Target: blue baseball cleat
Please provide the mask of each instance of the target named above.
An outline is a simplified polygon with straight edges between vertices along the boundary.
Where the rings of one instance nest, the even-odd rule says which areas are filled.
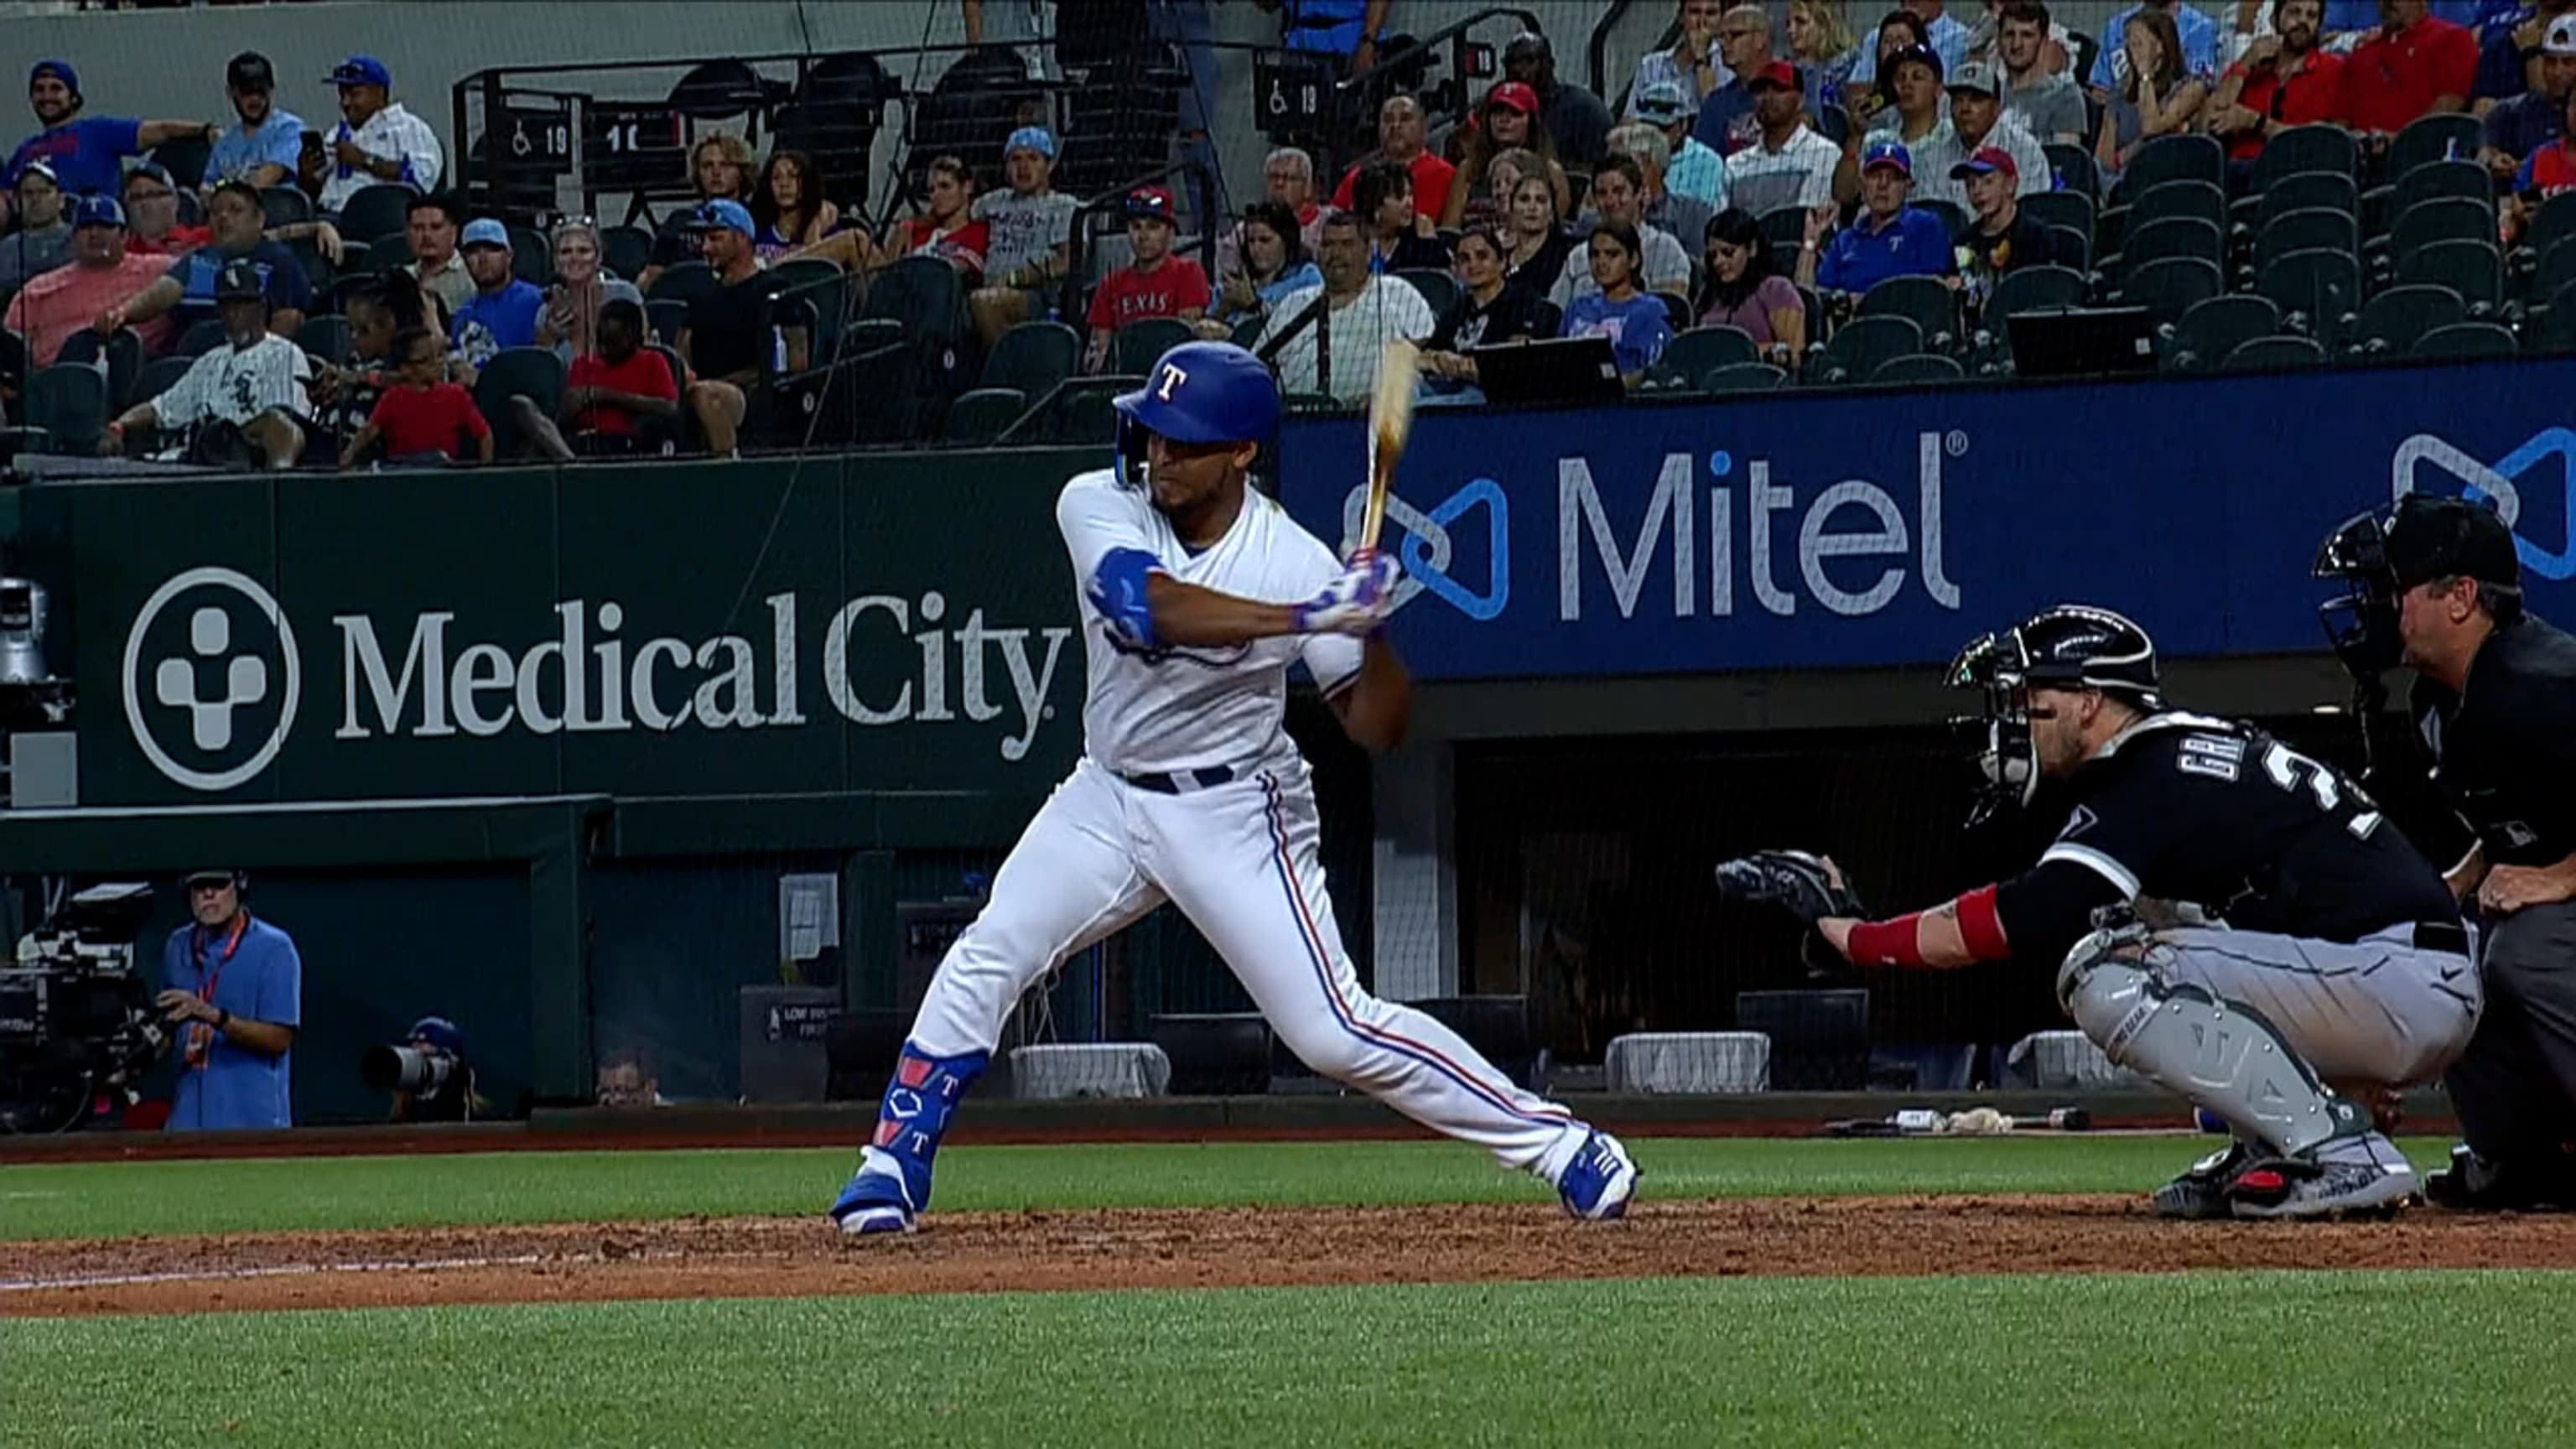
[[[912,1233],[916,1228],[915,1211],[900,1177],[862,1165],[840,1192],[828,1212],[845,1236],[862,1236],[889,1233]]]
[[[1606,1220],[1620,1218],[1633,1197],[1641,1174],[1617,1138],[1595,1129],[1563,1170],[1557,1184],[1562,1201],[1570,1215],[1583,1220]]]

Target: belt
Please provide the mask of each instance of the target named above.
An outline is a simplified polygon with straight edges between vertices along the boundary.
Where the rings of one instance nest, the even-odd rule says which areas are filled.
[[[1158,794],[1177,795],[1197,790],[1217,787],[1234,781],[1239,776],[1229,766],[1214,766],[1185,771],[1165,773],[1121,773],[1119,778],[1133,787]]]
[[[2466,928],[2457,922],[2418,922],[2413,925],[2413,940],[2417,950],[2440,951],[2466,956],[2471,948]]]

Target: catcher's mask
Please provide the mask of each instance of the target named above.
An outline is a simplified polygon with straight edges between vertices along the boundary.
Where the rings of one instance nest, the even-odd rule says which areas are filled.
[[[1968,823],[1980,824],[2002,809],[2026,806],[2035,795],[2042,775],[2031,721],[2052,716],[2031,706],[2032,689],[2098,690],[2150,711],[2161,708],[2155,647],[2142,628],[2114,611],[2083,605],[2059,605],[2007,630],[1982,635],[1968,643],[1951,663],[1945,683],[1952,688],[1977,689],[1982,695],[1982,713],[1953,720],[1970,738],[1984,781]]]
[[[2370,681],[2401,663],[2403,648],[2398,619],[2398,597],[2417,585],[2445,578],[2467,577],[2476,580],[2499,622],[2516,616],[2520,610],[2519,563],[2510,529],[2494,510],[2466,500],[2409,494],[2384,513],[2361,513],[2340,525],[2322,542],[2311,572],[2316,579],[2342,581],[2349,591],[2318,606],[2321,622],[2338,660],[2356,680]]]

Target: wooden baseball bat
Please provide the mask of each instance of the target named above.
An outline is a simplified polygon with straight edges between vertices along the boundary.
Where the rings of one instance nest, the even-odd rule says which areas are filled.
[[[1378,368],[1371,410],[1372,439],[1369,488],[1359,540],[1359,551],[1365,555],[1376,551],[1392,481],[1408,437],[1418,376],[1418,350],[1414,343],[1399,339],[1386,345]]]

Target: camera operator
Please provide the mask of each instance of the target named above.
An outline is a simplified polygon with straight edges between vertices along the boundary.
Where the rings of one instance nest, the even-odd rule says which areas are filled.
[[[392,1121],[399,1123],[469,1122],[490,1117],[491,1105],[478,1094],[474,1069],[468,1061],[465,1036],[450,1018],[427,1015],[410,1026],[403,1047],[373,1049],[362,1066],[362,1076],[372,1088],[393,1092]]]
[[[2496,512],[2461,500],[2409,495],[2384,517],[2356,517],[2326,542],[2316,572],[2354,583],[2354,594],[2329,606],[2349,619],[2334,631],[2337,653],[2370,695],[2379,672],[2401,662],[2418,674],[2408,709],[2435,762],[2434,778],[2476,841],[2445,877],[2464,904],[2474,903],[2481,921],[2485,1007],[2473,1038],[2444,1077],[2466,1139],[2448,1170],[2427,1178],[2426,1195],[2448,1206],[2478,1208],[2576,1207],[2576,924],[2576,639],[2523,611],[2515,539]]]
[[[236,869],[194,871],[185,881],[194,923],[171,934],[164,950],[164,987],[156,1003],[178,1028],[181,1069],[167,1126],[169,1130],[275,1129],[293,1126],[289,1092],[291,1051],[300,1020],[300,958],[291,937],[277,927],[252,918],[241,903],[246,877]]]

